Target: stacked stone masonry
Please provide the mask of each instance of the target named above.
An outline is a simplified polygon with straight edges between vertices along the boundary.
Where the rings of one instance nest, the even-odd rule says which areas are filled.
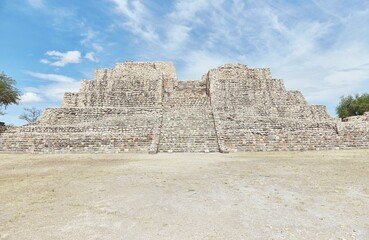
[[[83,81],[79,93],[65,93],[62,108],[47,108],[37,123],[0,131],[0,151],[5,152],[81,153],[160,152],[210,152],[255,151],[304,150],[364,148],[369,148],[369,112],[361,116],[352,117],[342,120],[333,118],[328,115],[324,106],[310,106],[299,91],[287,91],[282,80],[272,78],[269,68],[252,69],[240,64],[228,64],[211,70],[198,81],[177,81],[174,64],[166,62],[120,62],[112,69],[97,69],[93,81]]]

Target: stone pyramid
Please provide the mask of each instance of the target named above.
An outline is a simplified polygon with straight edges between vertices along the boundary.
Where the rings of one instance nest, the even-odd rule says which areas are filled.
[[[158,152],[211,152],[301,150],[351,148],[369,148],[369,114],[343,122],[328,115],[324,106],[309,105],[299,91],[286,91],[282,80],[272,78],[270,70],[265,68],[251,69],[241,64],[228,64],[211,70],[198,81],[178,81],[174,65],[168,62],[120,62],[112,69],[96,69],[94,80],[82,82],[79,93],[65,93],[62,107],[46,109],[38,123],[4,131],[0,135],[0,151],[7,152],[81,153]]]

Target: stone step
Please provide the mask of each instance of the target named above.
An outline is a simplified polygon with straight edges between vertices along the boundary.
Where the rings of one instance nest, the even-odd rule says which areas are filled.
[[[214,150],[204,149],[192,149],[185,148],[181,149],[175,149],[159,150],[159,152],[173,153],[188,152],[202,153],[202,152],[206,153],[215,152],[219,152],[219,150],[218,149]]]
[[[184,147],[177,147],[169,148],[171,147],[165,148],[161,148],[160,147],[159,152],[219,152],[219,149],[216,147],[209,148],[205,147],[200,147],[190,148],[186,146]]]
[[[184,148],[193,149],[218,149],[218,145],[205,145],[207,144],[201,145],[202,144],[193,145],[184,143],[180,144],[177,143],[172,145],[166,144],[166,145],[159,148],[163,150],[168,149]]]
[[[184,149],[189,149],[202,151],[207,150],[211,151],[209,150],[215,151],[219,150],[218,145],[210,145],[202,144],[204,145],[199,144],[195,145],[188,144],[182,143],[184,144],[180,144],[176,143],[178,144],[166,144],[166,145],[159,148],[159,150],[167,150]]]
[[[162,134],[161,137],[162,140],[176,140],[185,139],[189,141],[191,140],[202,141],[210,141],[217,140],[217,138],[215,134],[206,134],[194,136],[190,135],[182,134],[175,134],[177,135],[170,134],[172,135],[166,134]]]
[[[214,125],[214,119],[209,97],[206,94],[205,90],[202,88],[194,92],[186,89],[164,97],[163,104],[163,124],[161,127],[161,131],[158,149],[161,151],[186,152],[201,152],[210,151],[214,152],[219,151],[218,142]],[[180,87],[185,88],[189,84],[194,84],[189,82]]]

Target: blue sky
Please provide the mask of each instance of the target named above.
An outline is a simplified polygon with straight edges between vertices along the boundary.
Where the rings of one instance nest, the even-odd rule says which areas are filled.
[[[171,61],[175,63],[179,79],[198,79],[210,69],[226,63],[241,63],[253,67],[270,67],[274,77],[283,79],[288,90],[301,90],[310,104],[322,104],[327,106],[330,114],[335,115],[334,109],[342,95],[369,92],[369,1],[361,0],[252,0],[109,0],[0,0],[0,70],[17,81],[17,87],[22,93],[22,102],[17,106],[9,106],[0,120],[10,124],[23,125],[25,121],[17,119],[25,107],[35,107],[41,109],[60,106],[65,91],[78,92],[80,80],[93,79],[94,68],[112,68],[115,63],[127,60],[140,61]]]

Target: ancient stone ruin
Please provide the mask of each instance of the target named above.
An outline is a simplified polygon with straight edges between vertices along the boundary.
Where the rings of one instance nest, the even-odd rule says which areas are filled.
[[[240,64],[228,64],[211,70],[198,81],[177,81],[174,64],[166,62],[120,62],[112,69],[97,69],[93,81],[83,81],[79,93],[65,93],[62,107],[46,109],[38,123],[8,130],[0,135],[0,151],[9,152],[79,153],[84,152],[95,153],[144,152],[156,153],[161,152],[208,152],[253,151],[303,150],[369,148],[369,114],[343,122],[328,115],[324,106],[309,105],[299,91],[286,91],[282,80],[272,78],[269,68],[252,69]]]

